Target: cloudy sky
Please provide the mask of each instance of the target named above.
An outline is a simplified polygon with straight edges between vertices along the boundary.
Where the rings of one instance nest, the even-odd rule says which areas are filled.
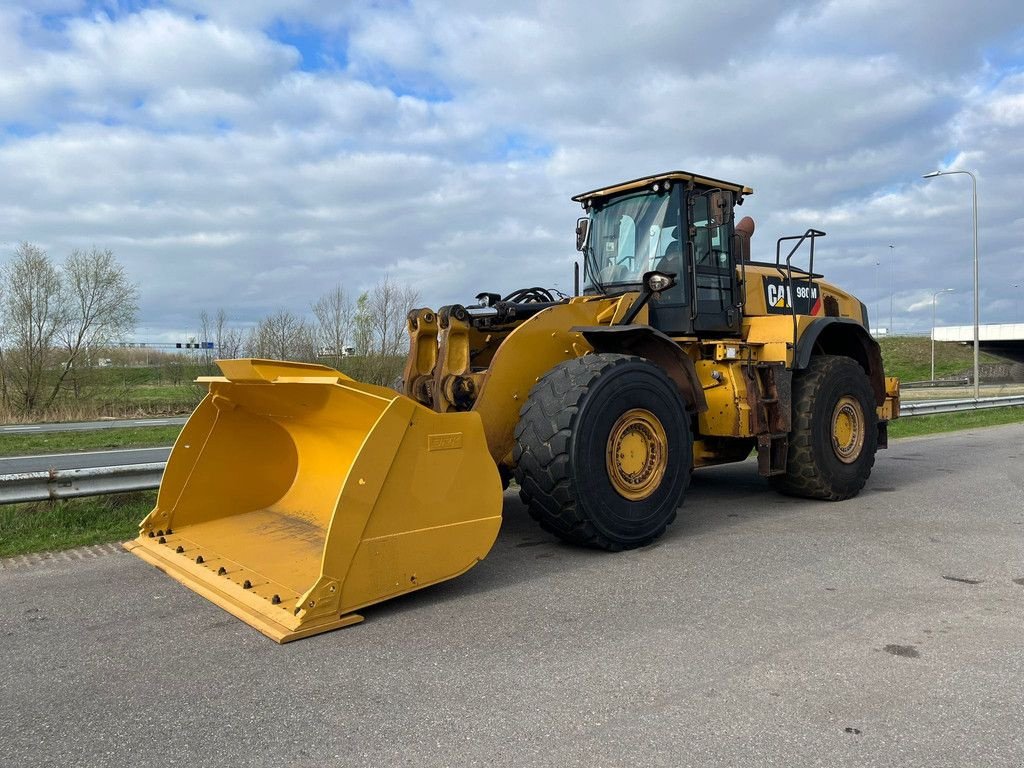
[[[933,291],[954,288],[937,302],[939,324],[972,322],[971,180],[965,174],[922,180],[933,169],[969,169],[978,175],[982,323],[1024,321],[1024,5],[1018,0],[807,1],[737,0],[724,5],[670,0],[558,2],[219,0],[0,2],[0,261],[28,240],[60,260],[73,248],[111,248],[141,289],[140,341],[173,341],[195,331],[199,311],[223,309],[241,327],[281,308],[305,314],[313,301],[337,283],[357,294],[388,274],[417,286],[426,306],[468,301],[482,289],[503,293],[531,284],[571,289],[576,192],[663,170],[684,169],[746,184],[756,190],[741,211],[757,220],[754,258],[773,258],[775,238],[816,227],[828,232],[815,262],[829,278],[859,295],[881,326],[888,326],[891,300],[895,332],[929,330]]]

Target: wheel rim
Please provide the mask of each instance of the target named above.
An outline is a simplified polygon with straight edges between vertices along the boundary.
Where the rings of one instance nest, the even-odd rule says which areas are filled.
[[[865,441],[865,419],[861,405],[858,400],[850,396],[843,396],[837,403],[833,412],[831,432],[834,450],[840,461],[849,464],[854,463],[860,456]]]
[[[634,501],[648,498],[660,485],[666,471],[668,442],[664,428],[658,418],[647,409],[631,409],[621,415],[612,428],[607,442],[606,461],[608,476],[615,491],[624,498]]]

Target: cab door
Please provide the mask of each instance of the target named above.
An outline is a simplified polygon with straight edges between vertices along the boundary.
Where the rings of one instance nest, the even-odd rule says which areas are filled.
[[[709,334],[731,335],[740,333],[741,318],[739,289],[733,248],[732,193],[713,190],[701,192],[691,192],[688,202],[691,238],[688,246],[693,298],[693,328],[696,335]],[[711,213],[713,207],[718,209],[715,214]]]

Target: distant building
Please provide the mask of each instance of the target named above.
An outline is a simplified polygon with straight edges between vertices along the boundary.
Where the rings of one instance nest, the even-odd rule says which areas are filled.
[[[318,348],[317,353],[318,357],[337,357],[338,355],[333,346],[322,346]],[[348,346],[343,346],[341,349],[341,356],[346,357],[355,355],[355,351],[354,347]]]

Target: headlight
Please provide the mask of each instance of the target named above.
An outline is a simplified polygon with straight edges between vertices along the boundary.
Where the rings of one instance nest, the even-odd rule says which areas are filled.
[[[671,287],[676,281],[667,275],[653,271],[647,278],[647,288],[653,293],[659,293]]]

